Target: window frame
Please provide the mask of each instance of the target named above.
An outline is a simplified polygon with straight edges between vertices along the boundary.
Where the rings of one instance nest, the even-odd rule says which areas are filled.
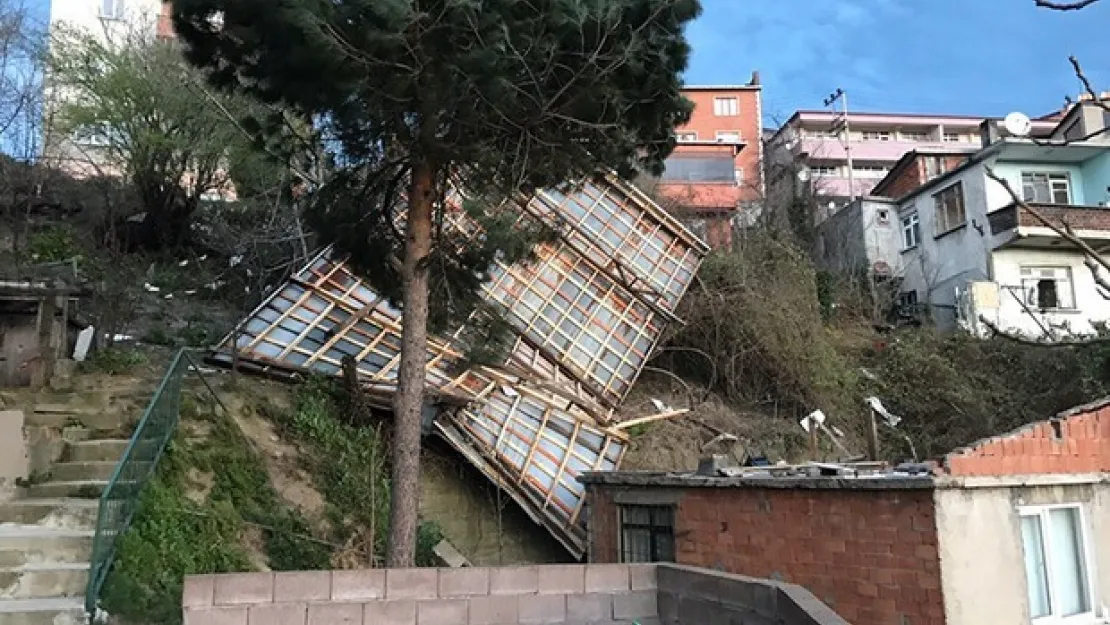
[[[899,140],[906,142],[927,142],[932,140],[930,131],[911,131],[899,130]]]
[[[677,561],[677,548],[675,538],[675,525],[677,514],[677,506],[672,504],[617,504],[617,531],[618,559],[620,563],[638,563],[669,562],[673,563]],[[626,549],[626,530],[630,528],[640,530],[647,530],[649,539],[649,559],[645,561],[629,559],[630,552]],[[670,560],[656,559],[656,537],[669,529],[671,551]],[[646,510],[648,514],[648,523],[629,523],[626,519],[627,510],[637,508]],[[656,525],[654,512],[666,510],[669,514],[670,525]]]
[[[98,12],[98,17],[105,20],[120,21],[125,20],[126,0],[100,0]],[[107,11],[106,7],[110,4],[112,11]]]
[[[963,142],[964,135],[962,133],[954,132],[944,132],[942,135],[942,143],[959,143]]]
[[[864,141],[869,141],[888,142],[893,140],[893,134],[891,131],[881,130],[861,130],[861,139]]]
[[[719,117],[734,117],[739,116],[740,112],[739,100],[739,96],[713,96],[713,106],[714,116]]]
[[[810,165],[809,170],[811,175],[817,177],[831,177],[840,175],[839,166],[835,165]]]
[[[1055,265],[1043,264],[1039,265],[1023,264],[1019,266],[1019,277],[1021,293],[1024,302],[1034,310],[1053,311],[1078,311],[1077,295],[1075,289],[1074,273],[1071,266],[1065,265]],[[1061,301],[1060,292],[1057,287],[1057,306],[1044,308],[1029,303],[1028,298],[1029,291],[1026,287],[1027,282],[1036,283],[1046,279],[1031,274],[1028,278],[1023,275],[1023,271],[1044,270],[1042,269],[1063,270],[1066,275],[1066,282],[1069,286],[1070,300],[1070,305],[1059,305]],[[1061,281],[1054,278],[1055,282]]]
[[[1042,204],[1047,204],[1068,206],[1074,204],[1074,188],[1072,181],[1071,172],[1036,170],[1024,170],[1019,173],[1022,190],[1022,199],[1027,202]],[[1044,176],[1044,183],[1047,188],[1049,199],[1045,201],[1027,197],[1025,191],[1027,186],[1036,189],[1036,182],[1025,182],[1027,177]],[[1063,181],[1067,201],[1062,203],[1056,201],[1055,195],[1057,190],[1054,183]]]
[[[698,141],[698,133],[695,131],[676,131],[676,141],[679,143],[695,142]]]
[[[1031,623],[1038,625],[1073,623],[1091,623],[1096,613],[1096,592],[1091,540],[1085,510],[1082,503],[1070,503],[1018,506],[1019,536],[1021,536],[1020,525],[1024,517],[1035,517],[1039,519],[1042,549],[1044,550],[1044,569],[1049,605],[1049,614],[1037,617],[1030,616]],[[1083,581],[1086,592],[1086,612],[1063,616],[1055,614],[1057,602],[1054,589],[1052,548],[1047,538],[1051,523],[1050,514],[1053,510],[1069,509],[1076,510],[1079,548],[1077,555],[1082,566]],[[1027,574],[1023,571],[1026,583],[1026,598],[1028,602],[1030,580]],[[1024,566],[1025,552],[1024,537],[1021,537],[1020,549]]]
[[[934,206],[934,235],[936,239],[967,225],[966,201],[961,180],[953,184],[949,185],[932,195]],[[949,224],[948,213],[948,206],[942,198],[953,190],[958,201],[958,208],[962,217],[957,224]]]
[[[742,141],[742,135],[740,130],[716,130],[715,133],[715,137],[718,142],[733,142],[738,143]],[[727,141],[721,137],[723,135],[735,136],[735,141]]]
[[[919,246],[921,241],[920,230],[920,219],[918,211],[913,212],[900,217],[900,224],[903,247],[901,251],[908,251],[914,249]],[[912,235],[913,241],[911,245],[908,238],[907,234]]]

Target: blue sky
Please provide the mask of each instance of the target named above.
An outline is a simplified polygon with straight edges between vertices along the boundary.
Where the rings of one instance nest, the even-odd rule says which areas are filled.
[[[1061,13],[1036,8],[1032,0],[702,0],[704,14],[686,31],[694,51],[685,79],[688,84],[730,84],[747,82],[753,68],[760,70],[764,87],[764,122],[776,126],[795,110],[821,108],[823,98],[839,86],[847,92],[852,110],[941,113],[1000,116],[1017,109],[1035,117],[1060,107],[1066,94],[1077,95],[1081,89],[1066,58],[1076,55],[1096,90],[1110,90],[1110,0],[1077,12]]]

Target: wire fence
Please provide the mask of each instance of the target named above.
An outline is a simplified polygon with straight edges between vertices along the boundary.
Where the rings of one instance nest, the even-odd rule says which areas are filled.
[[[186,375],[191,372],[195,373],[218,403],[218,399],[187,350],[181,349],[175,355],[145,410],[126,448],[100,498],[86,596],[86,612],[95,616],[100,592],[114,560],[118,539],[128,528],[138,505],[142,490],[150,479],[175,432],[178,424]]]

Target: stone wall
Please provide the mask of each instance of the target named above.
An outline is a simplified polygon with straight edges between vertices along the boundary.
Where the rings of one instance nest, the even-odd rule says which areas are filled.
[[[394,569],[230,574],[189,576],[185,581],[183,600],[185,625],[506,625],[552,623],[604,625],[699,625],[712,622],[741,622],[753,625],[848,625],[801,587],[682,566],[602,564],[446,569]]]

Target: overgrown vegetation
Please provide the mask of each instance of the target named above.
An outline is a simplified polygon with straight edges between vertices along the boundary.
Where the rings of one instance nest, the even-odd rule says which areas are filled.
[[[334,378],[312,377],[298,388],[294,409],[289,412],[277,412],[270,415],[288,434],[290,439],[297,440],[305,447],[307,467],[328,504],[328,515],[331,528],[330,540],[344,548],[332,556],[336,566],[361,566],[380,565],[385,552],[389,518],[390,488],[388,465],[388,450],[381,439],[384,428],[352,425],[342,418],[350,402]],[[436,562],[432,549],[443,538],[435,524],[423,523],[418,528],[416,562],[419,567],[432,565]]]
[[[835,426],[846,433],[846,445],[858,454],[864,451],[863,437],[869,413],[865,398],[878,396],[887,408],[904,419],[899,428],[913,440],[919,458],[934,458],[982,437],[998,434],[1110,393],[1110,343],[1097,342],[1075,347],[1032,346],[1000,338],[981,340],[960,333],[942,334],[929,326],[878,331],[873,324],[873,303],[849,278],[816,272],[810,259],[783,230],[759,229],[746,232],[732,252],[715,254],[706,261],[680,312],[688,323],[671,337],[655,363],[710,386],[736,407],[766,415],[758,419],[788,419],[794,422],[815,409],[821,409]],[[895,459],[911,457],[909,446],[899,434],[881,428],[885,456]],[[779,446],[800,456],[807,454],[801,428],[794,428],[798,441],[779,441]],[[829,456],[844,455],[822,439]]]
[[[271,486],[260,458],[229,418],[208,413],[197,414],[186,401],[182,417],[199,428],[182,427],[160,464],[157,474],[144,491],[133,525],[120,541],[116,562],[107,580],[102,597],[103,606],[109,613],[136,623],[181,623],[181,585],[185,574],[245,571],[256,568],[243,538],[255,529],[262,534],[267,565],[274,570],[327,569],[332,548],[311,538],[309,526],[300,514],[286,507]],[[203,437],[188,437],[188,430],[205,433]]]

